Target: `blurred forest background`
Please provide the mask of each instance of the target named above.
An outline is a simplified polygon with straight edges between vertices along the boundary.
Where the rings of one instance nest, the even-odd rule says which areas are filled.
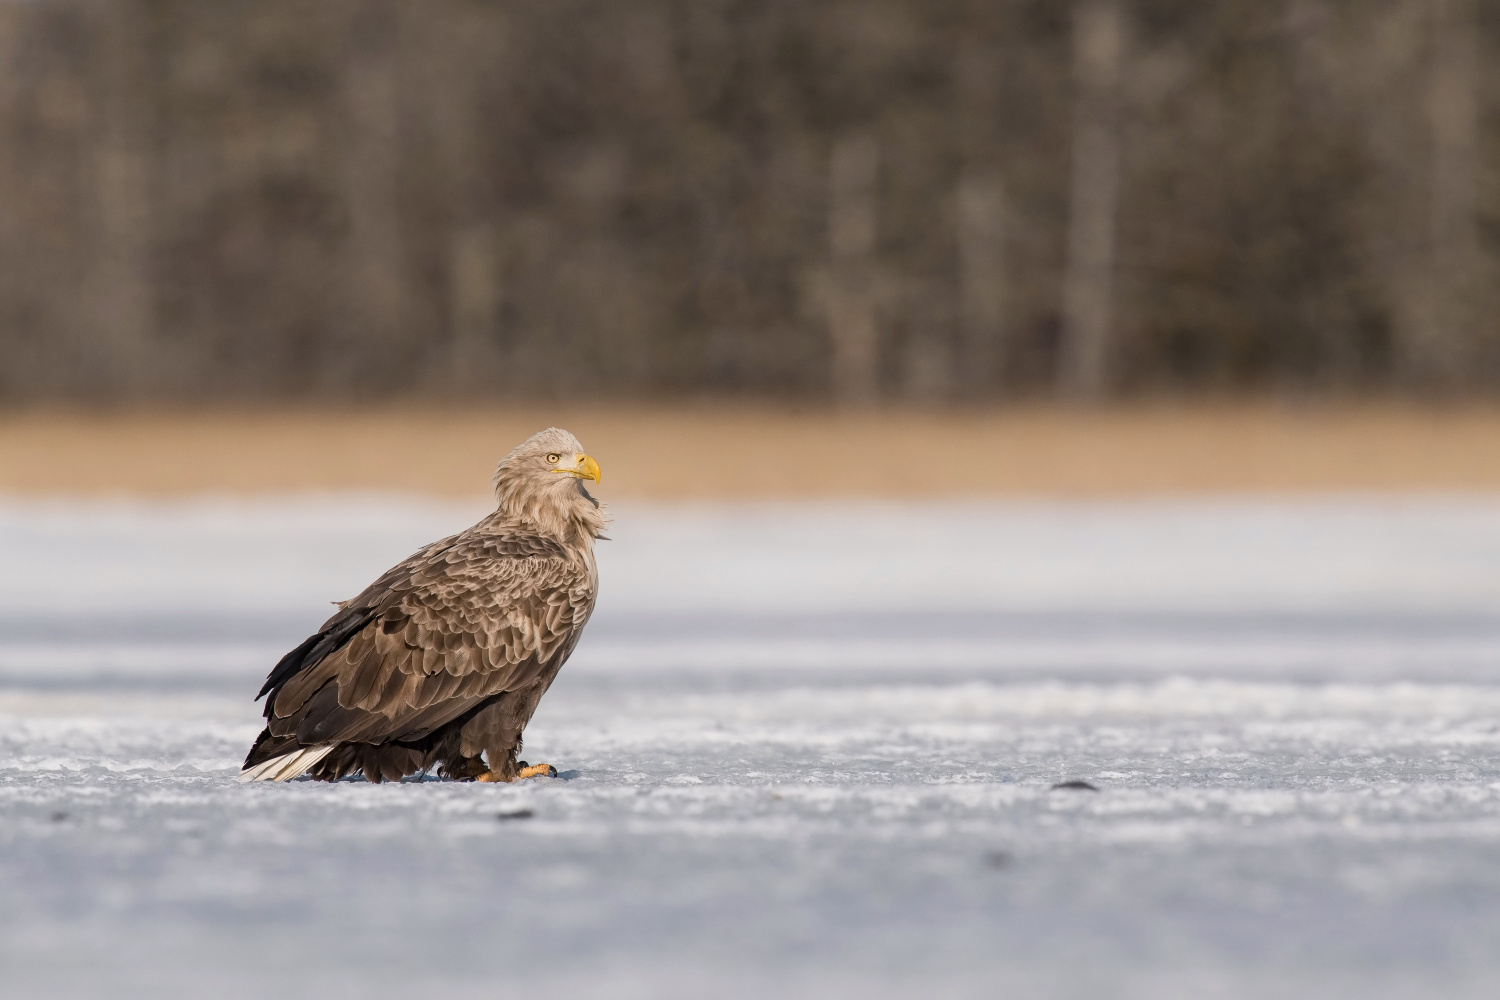
[[[734,395],[814,400],[991,400],[1194,392],[1388,392],[1486,394],[1500,388],[1500,334],[1494,321],[1500,230],[1500,2],[1470,0],[390,0],[0,0],[0,401],[326,401]]]

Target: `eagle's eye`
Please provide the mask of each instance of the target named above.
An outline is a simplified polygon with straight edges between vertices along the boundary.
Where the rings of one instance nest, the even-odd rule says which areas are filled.
[[[546,457],[548,462],[555,464],[560,460],[560,454],[556,453],[549,453]]]

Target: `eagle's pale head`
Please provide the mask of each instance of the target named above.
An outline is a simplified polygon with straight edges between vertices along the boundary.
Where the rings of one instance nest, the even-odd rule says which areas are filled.
[[[536,433],[511,451],[498,465],[493,482],[500,508],[502,512],[564,542],[591,541],[603,531],[608,519],[597,501],[585,488],[585,480],[601,482],[601,471],[597,461],[586,453],[577,438],[565,430],[553,427]]]

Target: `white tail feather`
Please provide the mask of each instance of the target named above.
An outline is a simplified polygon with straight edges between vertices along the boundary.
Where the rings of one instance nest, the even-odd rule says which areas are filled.
[[[241,771],[238,779],[243,782],[270,781],[284,782],[300,776],[310,769],[335,748],[333,744],[307,747],[276,757]]]

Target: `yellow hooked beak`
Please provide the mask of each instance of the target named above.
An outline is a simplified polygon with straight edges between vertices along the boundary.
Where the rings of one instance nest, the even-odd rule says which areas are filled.
[[[602,482],[600,467],[594,458],[586,454],[573,455],[573,465],[560,464],[550,472],[568,474],[581,479],[588,479],[598,483]]]

